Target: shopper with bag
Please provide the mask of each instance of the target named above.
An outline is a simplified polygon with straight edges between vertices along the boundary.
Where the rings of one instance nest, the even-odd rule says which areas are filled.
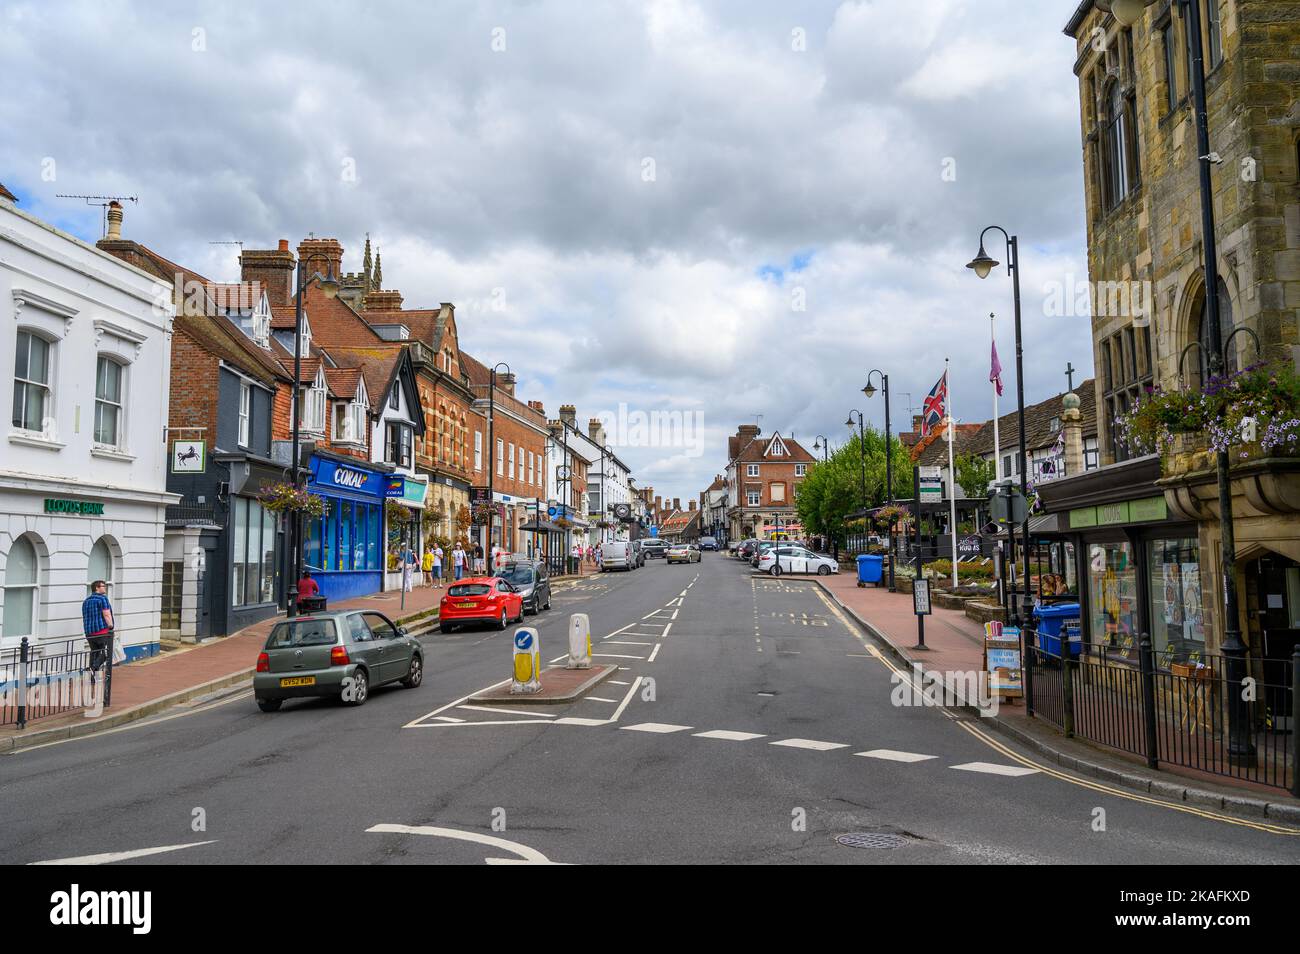
[[[84,635],[90,647],[90,658],[89,662],[92,673],[97,672],[109,658],[112,649],[114,626],[112,606],[107,595],[107,583],[102,580],[97,580],[91,585],[92,593],[83,602],[82,606]]]

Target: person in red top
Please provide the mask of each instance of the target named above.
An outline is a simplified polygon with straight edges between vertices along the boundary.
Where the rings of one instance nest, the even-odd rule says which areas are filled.
[[[298,607],[301,611],[303,601],[308,598],[314,597],[319,594],[319,585],[311,578],[309,570],[304,570],[302,579],[298,581]]]

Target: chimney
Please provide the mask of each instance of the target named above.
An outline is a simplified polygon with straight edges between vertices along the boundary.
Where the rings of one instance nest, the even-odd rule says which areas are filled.
[[[527,402],[529,408],[544,416],[545,412],[544,403],[540,401],[532,400]]]
[[[123,219],[123,209],[119,201],[113,200],[108,203],[107,216],[107,232],[105,238],[109,240],[121,240],[121,227]]]
[[[691,500],[688,507],[689,511],[694,512],[697,507],[697,503],[695,500]]]
[[[912,431],[919,435],[922,429],[923,415],[912,415]]]
[[[560,406],[560,419],[566,423],[570,427],[576,429],[576,406],[569,404]]]
[[[298,248],[298,257],[302,260],[304,269],[308,276],[317,273],[325,275],[332,271],[334,278],[341,280],[343,274],[341,265],[344,249],[336,238],[308,238],[301,241]]]
[[[293,273],[295,261],[287,240],[281,239],[276,250],[243,250],[239,258],[242,282],[257,284],[266,293],[271,306],[283,306],[292,303],[293,287]]]
[[[681,507],[680,498],[673,498],[672,501],[674,511],[680,511]]]
[[[657,515],[661,511],[662,507],[662,498],[659,494],[654,497],[654,510]]]
[[[760,433],[760,428],[756,425],[741,425],[738,429],[738,436],[742,446],[757,437]]]
[[[600,418],[589,418],[588,429],[589,437],[592,442],[603,447],[605,444],[605,434]]]
[[[375,290],[365,295],[361,305],[362,311],[396,311],[401,310],[404,298],[398,290]]]

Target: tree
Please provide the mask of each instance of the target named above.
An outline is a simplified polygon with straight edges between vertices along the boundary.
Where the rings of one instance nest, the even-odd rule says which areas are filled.
[[[956,482],[968,497],[982,497],[986,495],[988,484],[996,478],[996,463],[984,459],[972,453],[966,453],[956,457],[954,463]]]
[[[861,439],[856,433],[826,461],[811,465],[800,489],[796,507],[803,526],[809,532],[841,543],[845,541],[848,515],[862,509],[863,466],[860,448],[865,450],[866,503],[869,508],[881,506],[887,501],[885,440],[882,432],[867,427]],[[913,492],[909,455],[901,443],[894,437],[892,455],[894,464],[893,493],[894,499],[909,499]]]

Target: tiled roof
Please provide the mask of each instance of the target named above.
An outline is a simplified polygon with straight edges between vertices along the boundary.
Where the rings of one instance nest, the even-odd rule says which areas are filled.
[[[277,380],[289,381],[291,377],[273,354],[260,348],[229,320],[223,316],[211,317],[177,314],[174,327],[175,331],[183,332],[205,350],[246,374],[270,387],[274,387]]]
[[[2,198],[12,202],[18,202],[17,197],[0,182],[0,198]]]
[[[329,391],[333,395],[340,398],[353,399],[357,395],[358,382],[362,377],[360,369],[350,368],[326,368],[325,375]]]
[[[222,309],[240,311],[251,311],[256,307],[262,296],[263,290],[259,284],[251,282],[223,283],[208,282],[206,291],[209,297]]]
[[[792,438],[781,437],[778,431],[771,435],[757,438],[740,450],[737,460],[743,462],[812,462],[817,459]],[[787,453],[779,457],[766,457],[766,452],[772,441],[778,437],[785,446]]]
[[[366,347],[386,343],[346,302],[339,298],[330,298],[314,284],[307,287],[304,308],[308,315],[313,340],[328,349],[332,347]]]
[[[350,348],[326,347],[326,352],[340,368],[352,369],[364,376],[366,388],[372,407],[377,407],[385,399],[403,353],[404,345],[394,342],[379,346],[360,348]],[[355,380],[352,386],[355,394]]]

